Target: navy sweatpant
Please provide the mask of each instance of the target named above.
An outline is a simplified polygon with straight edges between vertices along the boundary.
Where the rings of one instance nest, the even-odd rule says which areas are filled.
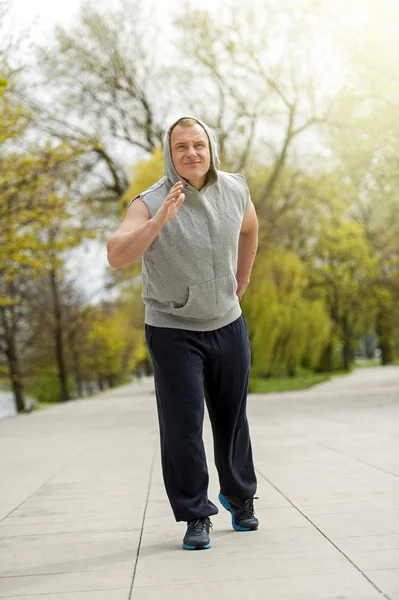
[[[186,521],[215,514],[219,511],[208,498],[208,472],[202,436],[205,398],[213,431],[215,462],[218,472],[221,492],[225,495],[245,500],[253,497],[256,491],[256,482],[246,408],[250,363],[250,350],[246,323],[242,314],[235,322],[216,330],[203,332],[145,325],[146,339],[153,364],[160,433],[162,468],[166,491],[177,521]]]

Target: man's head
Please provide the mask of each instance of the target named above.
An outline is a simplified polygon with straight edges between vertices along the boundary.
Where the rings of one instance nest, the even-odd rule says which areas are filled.
[[[170,141],[171,155],[174,167],[180,177],[181,177],[197,189],[201,189],[206,184],[206,176],[210,167],[211,161],[211,156],[208,136],[202,126],[196,121],[190,118],[182,118],[174,126],[170,135]]]

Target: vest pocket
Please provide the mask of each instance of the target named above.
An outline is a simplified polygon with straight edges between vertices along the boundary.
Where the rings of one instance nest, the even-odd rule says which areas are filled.
[[[210,319],[222,317],[228,313],[238,303],[238,299],[236,295],[237,283],[234,273],[219,278],[188,286],[188,298],[186,303],[182,307],[172,307],[172,314],[179,316],[196,319]]]

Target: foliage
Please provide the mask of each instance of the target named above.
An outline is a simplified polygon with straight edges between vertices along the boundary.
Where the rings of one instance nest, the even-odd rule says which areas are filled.
[[[36,377],[26,378],[24,387],[27,396],[33,398],[35,403],[44,404],[53,404],[58,402],[61,394],[59,377],[55,371],[53,375],[40,375]],[[68,388],[71,390],[72,396],[75,395],[74,382],[73,378],[70,376],[68,383]]]
[[[0,227],[2,234],[2,243],[0,247],[0,287],[3,293],[0,304],[4,306],[17,300],[7,295],[7,287],[25,273],[33,277],[54,266],[55,256],[79,243],[84,235],[81,225],[72,224],[72,204],[68,195],[76,174],[75,163],[79,155],[79,150],[64,143],[53,145],[49,142],[43,146],[25,143],[21,150],[16,144],[24,133],[29,123],[29,114],[20,106],[15,106],[12,99],[8,98],[6,92],[1,95],[3,114],[0,123],[0,211]]]
[[[268,373],[272,359],[284,363],[289,374],[294,374],[296,367],[306,360],[309,365],[316,366],[330,333],[330,322],[322,302],[305,298],[307,279],[305,266],[294,253],[275,249],[258,255],[253,272],[250,285],[242,301],[243,310],[247,318],[253,354],[253,367],[259,372]]]
[[[163,148],[159,147],[154,149],[150,158],[146,160],[142,160],[135,164],[131,170],[131,184],[121,198],[120,202],[122,209],[126,209],[130,201],[138,195],[143,192],[164,176]]]
[[[251,377],[249,387],[249,393],[256,394],[260,394],[280,392],[299,390],[306,389],[329,380],[332,375],[320,374],[316,374],[312,372],[305,374],[301,374],[294,378],[290,377],[278,377],[266,379],[262,378]]]

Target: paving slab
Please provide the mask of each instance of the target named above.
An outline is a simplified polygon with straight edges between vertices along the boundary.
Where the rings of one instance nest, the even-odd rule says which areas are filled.
[[[120,570],[124,568],[128,571],[135,560],[140,532],[136,532],[129,540],[114,540],[97,542],[73,543],[69,542],[65,543],[60,542],[58,546],[46,545],[42,541],[30,545],[23,542],[19,545],[0,549],[0,564],[3,565],[1,571],[2,577],[15,577],[25,575],[60,573],[66,573],[103,570]]]
[[[125,569],[108,571],[106,570],[89,572],[89,571],[80,572],[49,574],[39,574],[32,576],[10,577],[0,577],[0,598],[11,598],[22,595],[31,595],[37,598],[42,597],[47,600],[48,594],[56,594],[98,592],[108,591],[110,600],[113,598],[112,594],[116,591],[130,589],[132,580],[131,573]]]
[[[381,594],[371,587],[360,574],[354,572],[344,577],[340,574],[309,575],[285,577],[265,577],[264,579],[232,581],[230,577],[226,581],[210,582],[203,576],[202,581],[178,585],[143,587],[134,587],[132,596],[133,600],[183,600],[189,598],[193,600],[203,600],[203,598],[241,600],[247,598],[262,600],[269,598],[276,600],[335,600],[339,599],[352,600],[381,600]]]
[[[130,588],[125,590],[112,590],[112,592],[108,591],[90,591],[54,594],[46,594],[46,600],[110,600],[111,596],[113,600],[128,600],[130,592]],[[12,596],[13,600],[37,600],[38,595],[34,594],[35,595]]]
[[[186,524],[175,522],[163,486],[160,463],[158,431],[153,382],[151,377],[90,399],[71,402],[34,413],[0,421],[0,598],[19,600],[137,600],[222,599],[325,600],[399,600],[399,367],[362,369],[303,392],[249,396],[249,415],[258,480],[256,507],[261,526],[257,532],[241,533],[232,531],[230,516],[223,508],[213,517],[212,550],[186,553],[180,548]],[[206,417],[204,431],[210,474],[209,495],[217,505],[218,482],[213,460],[211,429]]]

